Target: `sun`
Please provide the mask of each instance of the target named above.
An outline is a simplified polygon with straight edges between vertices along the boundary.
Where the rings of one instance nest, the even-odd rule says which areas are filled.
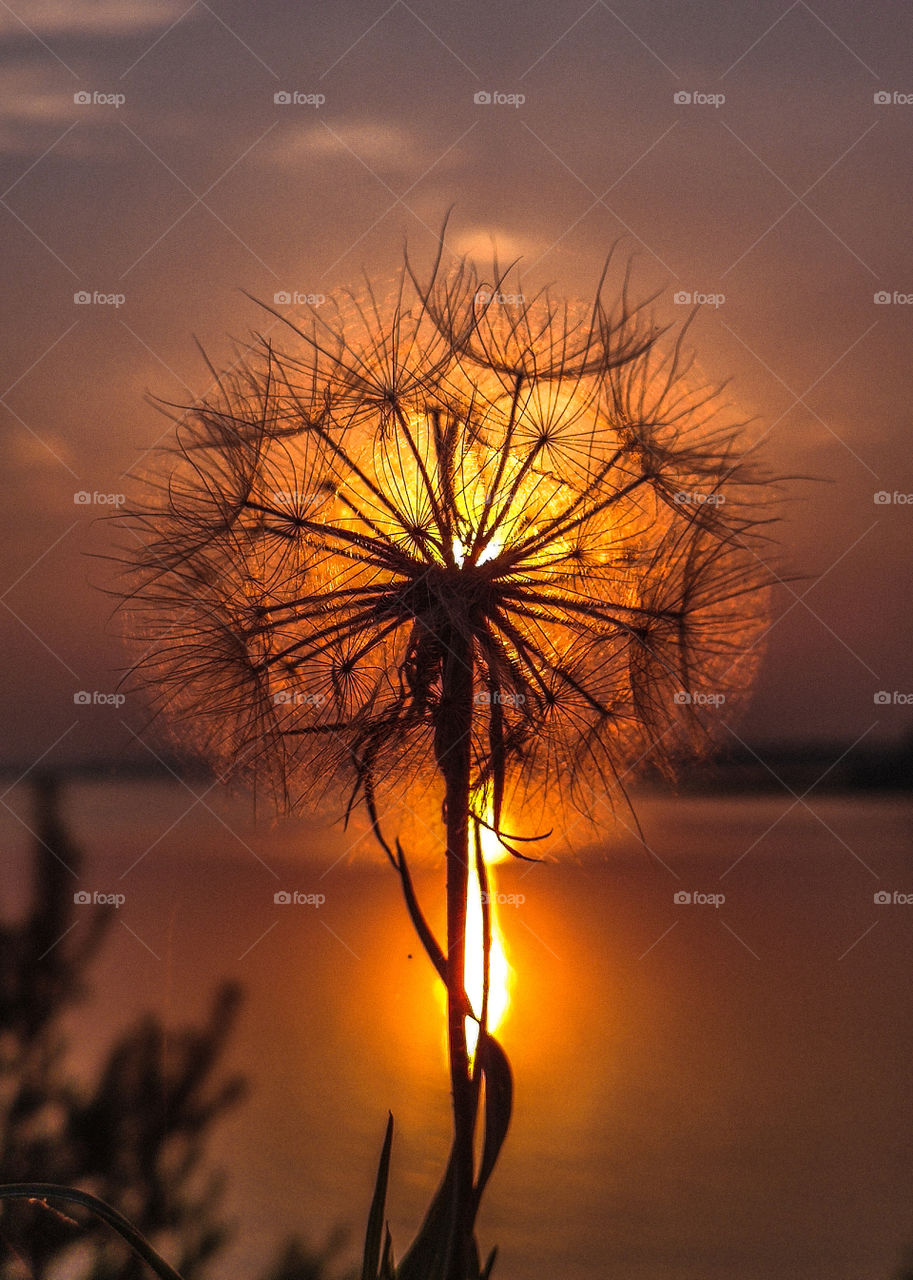
[[[496,882],[493,866],[508,855],[494,831],[480,826],[481,851],[487,874],[491,941],[489,957],[489,982],[487,1016],[487,1029],[494,1033],[502,1024],[510,1006],[512,971],[508,961],[498,914]],[[484,943],[482,890],[475,861],[471,859],[468,877],[464,973],[465,990],[475,1013],[481,1015],[484,986]],[[466,1018],[467,1047],[472,1058],[478,1042],[479,1024],[474,1018]]]

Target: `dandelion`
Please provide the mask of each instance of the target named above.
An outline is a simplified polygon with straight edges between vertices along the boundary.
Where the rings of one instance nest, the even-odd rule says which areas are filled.
[[[293,808],[309,803],[328,782],[348,784],[348,807],[362,803],[403,884],[412,917],[446,986],[455,1137],[450,1165],[436,1205],[446,1207],[435,1276],[465,1280],[473,1253],[474,1215],[498,1145],[497,1095],[509,1097],[509,1070],[486,1025],[491,919],[485,914],[483,1008],[474,1008],[464,989],[467,889],[473,867],[487,886],[480,837],[492,832],[513,855],[527,856],[542,813],[600,818],[597,796],[624,800],[626,780],[641,761],[667,768],[708,739],[719,703],[747,689],[764,619],[764,489],[745,453],[745,436],[683,352],[623,290],[612,306],[605,299],[605,272],[589,308],[561,302],[547,290],[525,296],[513,269],[484,277],[466,260],[447,273],[440,256],[424,281],[406,260],[391,298],[380,298],[370,284],[313,308],[282,346],[263,338],[192,410],[179,412],[175,446],[153,471],[148,498],[128,511],[131,632],[142,645],[138,668],[158,707],[225,772],[246,776]],[[382,826],[422,807],[442,818],[447,880],[447,944],[436,943],[415,900],[401,842],[389,843]],[[473,1140],[484,1082],[489,1150],[476,1172]],[[410,1256],[416,1269],[430,1238],[428,1221]],[[474,1021],[475,1059],[467,1046],[467,1021]]]

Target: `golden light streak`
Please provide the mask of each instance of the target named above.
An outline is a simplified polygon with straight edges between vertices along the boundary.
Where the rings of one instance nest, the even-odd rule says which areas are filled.
[[[510,855],[490,826],[478,825],[479,840],[483,859],[487,871],[491,941],[489,957],[489,983],[487,1017],[487,1029],[493,1032],[500,1025],[509,1007],[511,970],[508,963],[499,924],[497,908],[497,893],[492,867]],[[464,988],[474,1011],[481,1017],[484,987],[484,934],[481,885],[474,856],[470,860],[468,878],[464,954]],[[474,1057],[479,1035],[479,1022],[468,1016],[465,1021],[467,1045],[471,1061]],[[495,559],[504,545],[498,538],[493,538],[477,554],[476,565]],[[469,552],[464,542],[454,536],[452,547],[455,563],[462,569]],[[492,823],[493,814],[489,798],[483,794],[479,808],[485,812],[485,822]]]
[[[489,1031],[495,1031],[502,1021],[509,1007],[511,970],[508,963],[498,918],[496,886],[492,864],[508,856],[495,833],[487,828],[480,827],[482,855],[487,872],[491,937],[487,1023]],[[484,983],[484,937],[481,887],[474,857],[469,870],[465,943],[464,982],[466,993],[476,1013],[481,1014]],[[467,1047],[472,1060],[478,1041],[479,1026],[473,1018],[466,1018]]]

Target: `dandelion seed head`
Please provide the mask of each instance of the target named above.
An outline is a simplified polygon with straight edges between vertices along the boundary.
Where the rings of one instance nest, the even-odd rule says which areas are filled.
[[[426,282],[405,266],[390,299],[380,302],[369,285],[314,310],[282,343],[262,342],[180,419],[174,445],[156,464],[125,518],[131,530],[126,613],[139,656],[137,671],[164,714],[221,769],[265,783],[293,809],[340,783],[379,808],[439,806],[435,745],[448,710],[441,693],[444,664],[457,648],[472,655],[472,793],[492,797],[496,821],[507,807],[531,823],[570,804],[599,822],[594,795],[618,797],[644,764],[666,768],[711,740],[719,705],[693,695],[725,697],[727,713],[749,687],[765,620],[764,478],[740,456],[745,436],[682,353],[624,293],[611,308],[600,290],[590,307],[571,306],[544,292],[528,297],[512,279],[509,306],[493,301],[509,277],[483,278],[468,261],[446,274],[438,263]]]

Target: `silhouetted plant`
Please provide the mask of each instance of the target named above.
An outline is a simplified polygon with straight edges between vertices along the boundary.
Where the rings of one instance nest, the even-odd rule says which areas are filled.
[[[426,283],[406,263],[391,300],[380,300],[370,286],[314,309],[283,349],[264,339],[202,403],[179,413],[176,448],[153,472],[149,500],[130,512],[128,609],[142,652],[139,667],[157,705],[227,771],[273,787],[280,802],[297,808],[330,782],[349,779],[349,807],[361,800],[402,883],[410,913],[446,989],[455,1140],[445,1178],[418,1238],[396,1273],[403,1280],[461,1280],[480,1271],[473,1235],[478,1204],[510,1122],[511,1077],[504,1053],[487,1031],[488,916],[483,910],[486,986],[477,1009],[464,992],[467,892],[473,856],[486,900],[480,829],[489,825],[514,855],[545,808],[559,822],[568,803],[598,822],[594,793],[618,797],[639,759],[667,765],[701,745],[720,700],[746,688],[764,615],[759,475],[744,457],[745,437],[683,355],[682,341],[663,348],[660,330],[624,291],[614,308],[604,301],[604,275],[591,307],[575,309],[495,268],[487,281],[466,261],[447,274],[439,256]],[[422,808],[429,824],[444,815],[447,945],[435,940],[415,899],[401,840],[387,841],[381,824]],[[383,1270],[379,1234],[369,1234],[364,1274]],[[477,1169],[473,1135],[482,1114],[486,1145]],[[467,1017],[480,1024],[474,1059],[467,1046]],[[520,813],[529,828],[520,836],[507,829]]]
[[[74,890],[82,858],[60,818],[57,781],[46,775],[35,782],[35,846],[30,910],[20,924],[0,923],[0,1183],[17,1184],[40,1178],[43,1183],[81,1188],[117,1206],[143,1235],[173,1251],[184,1280],[198,1280],[231,1235],[219,1211],[224,1179],[205,1166],[205,1142],[214,1125],[243,1096],[244,1084],[238,1076],[219,1077],[223,1054],[237,1014],[240,991],[229,983],[220,987],[205,1026],[167,1034],[157,1019],[148,1016],[114,1043],[92,1086],[76,1083],[69,1072],[61,1019],[88,990],[88,969],[112,921],[109,910],[80,908],[82,928],[74,930]],[[77,1235],[69,1216],[19,1202],[4,1207],[0,1232],[0,1274],[7,1280],[42,1280],[56,1274],[65,1259],[69,1280],[139,1280],[149,1274],[144,1264],[115,1243],[110,1229],[96,1220]],[[317,1254],[292,1241],[265,1280],[325,1280],[339,1243],[336,1239]]]
[[[207,1026],[169,1035],[169,1053],[163,1054],[165,1031],[151,1016],[117,1041],[92,1088],[76,1084],[67,1070],[60,1018],[85,992],[88,965],[96,953],[111,919],[105,910],[93,910],[85,930],[74,930],[74,890],[82,857],[59,819],[56,782],[47,776],[36,783],[36,843],[31,910],[22,925],[0,925],[0,1082],[0,1183],[18,1183],[40,1176],[44,1182],[77,1185],[121,1207],[144,1235],[174,1243],[186,1280],[193,1280],[227,1237],[227,1225],[218,1219],[219,1178],[201,1179],[205,1139],[211,1124],[243,1095],[240,1078],[213,1083],[238,1005],[239,990],[225,985],[216,996]],[[42,1280],[74,1244],[73,1226],[64,1218],[15,1205],[4,1215],[5,1236],[31,1278]],[[111,1250],[110,1233],[97,1225],[80,1242],[91,1246],[84,1272],[95,1280],[136,1280],[146,1272],[137,1260]]]

